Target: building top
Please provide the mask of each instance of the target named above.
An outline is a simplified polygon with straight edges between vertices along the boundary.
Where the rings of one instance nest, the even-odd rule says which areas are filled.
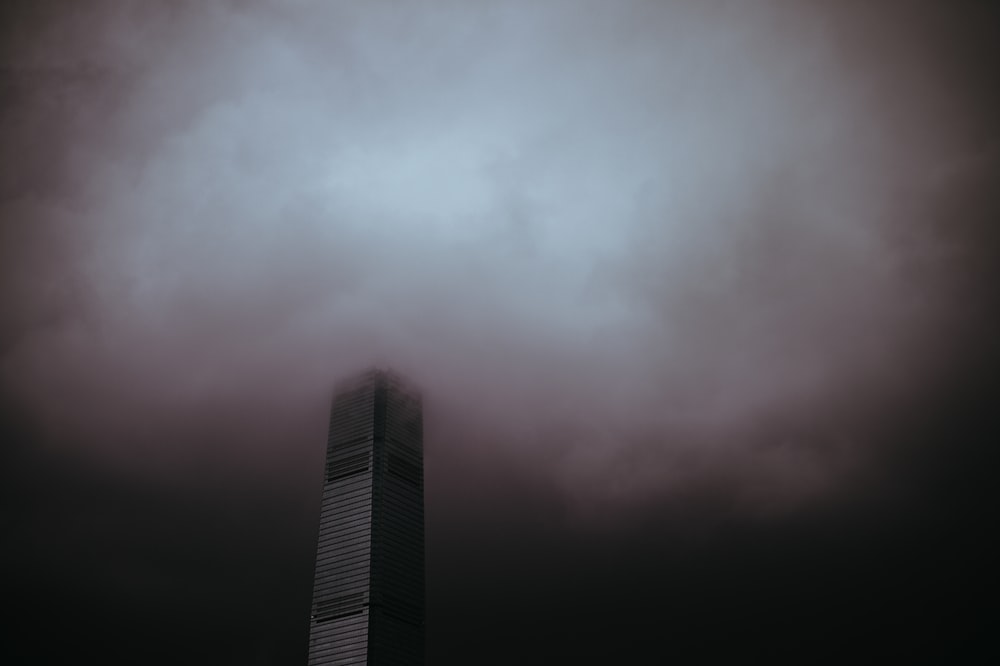
[[[335,386],[335,393],[338,394],[342,392],[351,390],[370,383],[383,383],[388,386],[398,389],[417,398],[421,398],[421,392],[410,380],[394,370],[388,367],[373,365],[362,370],[339,381]]]

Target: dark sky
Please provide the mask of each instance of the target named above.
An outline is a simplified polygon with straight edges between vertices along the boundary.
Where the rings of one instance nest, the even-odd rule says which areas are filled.
[[[328,402],[334,381],[371,363],[391,365],[424,388],[429,664],[624,663],[966,663],[995,647],[994,523],[1000,323],[990,288],[997,282],[1000,163],[997,8],[988,2],[322,2],[105,2],[5,2],[0,10],[0,568],[6,610],[1,648],[26,664],[84,656],[128,664],[304,664]]]

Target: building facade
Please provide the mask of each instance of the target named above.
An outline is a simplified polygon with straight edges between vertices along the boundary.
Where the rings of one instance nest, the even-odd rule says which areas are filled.
[[[337,387],[331,409],[313,594],[308,665],[313,666],[336,664],[418,665],[424,663],[424,549],[422,411],[421,395],[402,378],[389,370],[371,369]]]

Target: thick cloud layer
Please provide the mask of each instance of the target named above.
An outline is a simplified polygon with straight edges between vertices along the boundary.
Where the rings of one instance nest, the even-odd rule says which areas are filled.
[[[629,526],[672,512],[753,517],[794,514],[873,492],[894,492],[887,460],[913,447],[914,417],[962,375],[992,325],[985,315],[998,157],[990,116],[997,99],[983,87],[990,15],[985,6],[930,10],[917,3],[871,7],[786,3],[534,2],[338,3],[288,0],[270,3],[37,3],[4,9],[2,163],[0,194],[3,324],[0,369],[4,400],[36,451],[173,488],[223,488],[312,506],[330,385],[370,363],[392,365],[425,388],[429,533],[445,560],[459,552],[444,543],[478,522],[535,535],[532,525]]]
[[[600,498],[653,491],[678,481],[667,459],[639,471],[622,462],[639,447],[662,449],[655,456],[731,448],[748,480],[761,473],[790,488],[826,487],[870,445],[851,431],[859,412],[844,397],[886,400],[927,378],[950,302],[948,259],[934,257],[933,197],[985,161],[964,135],[960,107],[903,44],[883,43],[889,58],[867,71],[840,40],[852,26],[836,13],[771,6],[566,5],[422,6],[280,3],[272,6],[154,6],[27,14],[35,39],[15,52],[12,76],[30,80],[11,111],[22,123],[12,137],[50,158],[35,168],[11,170],[6,201],[13,299],[24,325],[5,355],[5,378],[25,404],[53,427],[92,432],[107,456],[182,459],[195,455],[186,442],[101,434],[125,420],[176,419],[180,409],[231,394],[251,395],[278,413],[324,392],[334,377],[372,361],[389,362],[418,378],[442,413],[471,410],[491,441],[464,446],[503,447],[549,468],[568,492]],[[267,461],[291,455],[284,445],[246,454]],[[759,421],[774,422],[766,443],[751,432]],[[769,443],[782,448],[750,457],[744,449]],[[842,422],[836,435],[822,425],[829,418]]]

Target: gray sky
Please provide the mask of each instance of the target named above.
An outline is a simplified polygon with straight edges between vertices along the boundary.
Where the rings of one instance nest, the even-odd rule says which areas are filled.
[[[969,140],[961,103],[888,12],[768,3],[277,3],[99,4],[96,9],[28,10],[21,44],[12,39],[15,76],[36,78],[10,111],[18,122],[4,185],[5,251],[14,261],[6,291],[18,333],[4,350],[3,372],[17,399],[46,424],[58,446],[76,446],[66,432],[87,432],[92,454],[142,465],[188,465],[204,446],[266,466],[289,456],[314,455],[315,442],[227,441],[125,435],[126,431],[219,401],[246,399],[279,413],[323,401],[334,378],[372,361],[391,363],[424,384],[434,410],[467,413],[478,435],[453,445],[539,467],[575,503],[631,501],[689,480],[675,458],[698,458],[699,475],[723,466],[732,482],[794,497],[834,491],[876,445],[857,430],[883,400],[890,404],[931,372],[952,302],[950,262],[931,212],[942,192],[996,159]]]
[[[304,563],[314,537],[328,402],[334,381],[373,362],[392,366],[424,388],[430,580],[445,616],[500,591],[499,579],[542,590],[526,555],[537,544],[538,570],[565,582],[560,553],[590,552],[581,570],[604,571],[604,535],[663,520],[783,524],[878,496],[910,517],[927,470],[946,469],[964,440],[932,429],[977,406],[994,355],[989,291],[995,277],[998,101],[990,63],[997,23],[988,3],[690,2],[324,2],[106,2],[6,3],[0,13],[0,313],[0,431],[23,433],[10,473],[44,507],[43,475],[16,456],[149,488],[235,528],[270,507],[279,516],[252,534],[259,558],[282,539]],[[104,543],[94,566],[124,591],[171,579],[195,599],[224,597],[215,574],[119,549],[117,535],[144,528],[126,499],[50,516],[12,490],[25,509],[15,526],[26,562],[50,552],[54,571]],[[178,518],[176,544],[199,542],[223,561],[225,548]],[[519,544],[524,562],[497,570],[496,544]],[[648,574],[662,551],[638,548]]]

